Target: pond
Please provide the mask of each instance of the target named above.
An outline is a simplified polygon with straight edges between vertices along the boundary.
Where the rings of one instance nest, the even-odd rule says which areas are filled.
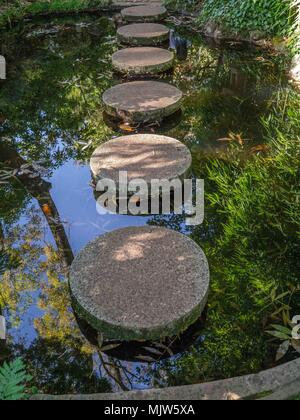
[[[268,116],[278,91],[288,89],[285,56],[238,44],[218,45],[174,26],[175,33],[187,41],[187,51],[180,49],[175,70],[159,78],[171,82],[183,91],[185,96],[182,111],[161,126],[153,124],[146,127],[132,126],[112,121],[103,113],[101,95],[109,87],[120,82],[120,77],[112,71],[110,57],[118,48],[115,36],[117,20],[113,15],[53,19],[50,25],[41,20],[30,21],[2,35],[1,54],[6,57],[8,65],[7,80],[0,82],[1,187],[0,192],[1,239],[9,253],[11,270],[3,275],[0,296],[1,309],[8,321],[8,339],[0,354],[0,359],[20,355],[26,362],[41,393],[84,393],[123,390],[191,383],[253,372],[274,365],[274,347],[263,332],[247,287],[236,292],[225,285],[229,268],[236,263],[236,254],[218,261],[212,250],[220,234],[222,215],[207,204],[204,226],[187,230],[182,217],[176,215],[143,217],[108,214],[97,207],[88,160],[97,146],[119,134],[141,132],[163,133],[185,143],[193,154],[193,176],[206,178],[207,174],[206,164],[216,159],[233,160],[241,147],[246,148],[243,159],[267,149],[262,118]],[[148,224],[164,226],[189,234],[206,250],[211,267],[212,289],[206,315],[190,333],[184,346],[178,345],[168,356],[155,361],[160,352],[152,348],[140,361],[125,361],[101,352],[88,332],[83,335],[74,316],[70,300],[66,273],[73,258],[88,242],[100,235],[126,226],[142,226]],[[226,291],[233,305],[226,317],[222,307]],[[290,256],[287,264],[294,279],[299,266],[290,264],[294,257]],[[267,251],[273,248],[274,238],[266,236],[263,243]],[[248,284],[247,269],[256,271],[253,265],[244,267],[240,274]],[[270,271],[277,272],[277,260],[273,257],[274,265],[268,260]],[[217,186],[212,182],[207,184],[207,193],[212,194]],[[20,182],[10,175],[11,168],[18,172]],[[226,290],[219,290],[223,281]],[[239,306],[242,294],[243,310]]]

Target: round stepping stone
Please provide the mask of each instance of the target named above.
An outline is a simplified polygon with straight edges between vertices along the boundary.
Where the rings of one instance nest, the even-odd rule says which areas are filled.
[[[121,11],[121,14],[124,20],[128,22],[156,22],[161,20],[167,15],[167,10],[164,6],[160,5],[146,5],[144,6],[137,6],[126,8]]]
[[[96,329],[104,334],[104,338],[128,341],[137,340],[154,340],[179,334],[198,319],[206,304],[209,290],[209,267],[204,253],[190,238],[174,231],[159,227],[131,227],[114,231],[99,237],[84,248],[74,260],[70,273],[70,286],[74,308],[78,314]]]
[[[181,91],[172,85],[165,83],[153,81],[136,81],[117,85],[107,90],[103,95],[103,100],[106,112],[110,115],[117,117],[130,122],[143,123],[151,121],[160,121],[164,118],[174,113],[180,109],[183,95]]]
[[[123,43],[134,45],[149,46],[158,45],[168,40],[169,38],[169,28],[165,26],[160,24],[148,23],[142,23],[138,24],[133,24],[125,26],[119,28],[117,32],[118,40]]]
[[[113,67],[120,72],[132,74],[157,74],[168,70],[172,68],[174,64],[174,53],[164,49],[152,47],[138,47],[134,48],[129,48],[118,51],[112,56]]]
[[[184,144],[179,141],[169,137],[149,134],[137,134],[116,138],[105,143],[96,149],[93,154],[90,161],[90,166],[94,177],[99,179],[104,178],[113,180],[118,185],[120,171],[127,171],[128,178],[128,182],[134,179],[143,179],[150,185],[152,179],[164,179],[171,180],[182,177],[190,167],[192,160],[190,151]]]

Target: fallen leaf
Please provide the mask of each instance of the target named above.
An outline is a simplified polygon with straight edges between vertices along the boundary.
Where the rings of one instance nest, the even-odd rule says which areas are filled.
[[[154,348],[148,347],[144,347],[145,350],[153,354],[158,356],[162,356],[163,354],[162,352]]]
[[[119,127],[121,130],[129,132],[134,132],[135,130],[135,128],[127,124],[120,124]]]
[[[153,358],[149,356],[146,356],[140,355],[136,357],[138,359],[142,361],[148,362],[152,363],[157,361]]]
[[[102,348],[103,343],[104,339],[103,334],[99,332],[97,336],[97,341],[99,348]]]
[[[44,214],[47,216],[51,217],[52,216],[52,212],[50,206],[48,204],[44,204],[43,206],[42,204],[42,209]]]
[[[112,344],[106,345],[102,347],[101,347],[100,351],[103,352],[112,350],[119,347],[122,344],[117,343],[119,344]]]

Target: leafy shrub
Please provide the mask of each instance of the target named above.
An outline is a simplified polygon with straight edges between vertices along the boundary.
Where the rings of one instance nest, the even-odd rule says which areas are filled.
[[[232,32],[245,32],[258,30],[263,31],[270,35],[287,35],[292,23],[292,8],[293,0],[209,0],[205,0],[200,18],[201,22],[213,21],[222,25]]]

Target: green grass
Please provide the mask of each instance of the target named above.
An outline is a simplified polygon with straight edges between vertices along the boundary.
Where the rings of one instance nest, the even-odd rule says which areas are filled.
[[[198,23],[200,27],[204,28],[207,23],[215,23],[225,36],[232,37],[250,38],[251,32],[258,31],[266,38],[283,38],[294,41],[295,33],[298,40],[299,38],[299,32],[300,0],[204,0],[192,0],[188,1],[182,0],[165,0],[166,5],[175,10],[181,11],[190,10],[199,15],[198,19]]]
[[[85,10],[91,8],[102,7],[107,5],[112,2],[108,0],[37,0],[29,2],[24,0],[0,0],[0,29],[11,25],[12,23],[22,19],[27,15],[37,15],[43,13],[72,12],[71,11],[77,12],[81,10]]]

